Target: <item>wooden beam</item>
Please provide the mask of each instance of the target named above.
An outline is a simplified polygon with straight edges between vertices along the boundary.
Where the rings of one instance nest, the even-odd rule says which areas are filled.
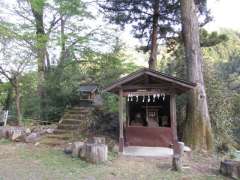
[[[130,90],[126,90],[123,92],[123,96],[126,97],[130,94],[128,93],[130,93],[140,96],[146,96],[155,94],[164,93],[165,95],[169,95],[173,93],[172,92],[176,89],[172,88],[171,89],[169,88],[167,89],[154,89],[156,90],[152,89],[154,90],[149,89],[148,91],[146,88],[146,91],[142,91]]]
[[[132,90],[137,89],[135,90],[142,89],[163,89],[171,88],[175,87],[168,83],[160,83],[158,84],[151,84],[143,85],[145,84],[139,85],[127,85],[122,87],[124,91],[125,90]]]
[[[123,91],[121,87],[119,90],[119,152],[123,152],[124,144],[123,128]]]
[[[144,85],[148,85],[149,83],[149,78],[147,74],[144,74]]]

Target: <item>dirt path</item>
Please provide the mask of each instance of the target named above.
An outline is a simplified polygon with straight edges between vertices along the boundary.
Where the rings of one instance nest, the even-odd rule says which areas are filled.
[[[209,179],[213,180],[226,179],[217,173],[218,165],[218,161],[208,156],[194,157],[193,161],[190,162],[184,161],[184,171],[181,173],[171,172],[171,159],[152,159],[119,157],[118,158],[112,154],[110,156],[110,161],[104,164],[98,165],[92,165],[78,159],[74,159],[64,154],[61,150],[48,147],[31,145],[27,144],[6,142],[0,142],[0,180],[59,180],[63,179],[70,180],[134,180],[169,180],[174,179],[178,180],[185,179],[183,180],[196,179]]]

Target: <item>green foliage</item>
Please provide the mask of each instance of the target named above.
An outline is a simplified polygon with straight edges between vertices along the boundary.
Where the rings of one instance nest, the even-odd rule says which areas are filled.
[[[220,74],[221,72],[218,68],[219,64],[214,63],[209,61],[205,60],[204,72],[205,78],[206,90],[208,97],[208,101],[210,117],[212,126],[214,131],[215,138],[215,144],[218,151],[228,151],[232,145],[234,141],[233,136],[233,110],[232,112],[233,106],[233,94],[230,89],[227,88],[227,86],[226,82],[222,79]]]
[[[89,49],[85,51],[85,53],[80,62],[73,60],[68,59],[68,61],[65,61],[59,65],[54,67],[48,72],[45,84],[46,92],[47,96],[46,101],[47,106],[45,114],[47,115],[49,121],[58,121],[63,113],[66,106],[70,106],[75,105],[79,103],[79,95],[78,88],[81,83],[97,83],[101,89],[120,77],[121,75],[129,73],[133,71],[136,67],[134,64],[125,62],[124,54],[118,53],[105,53],[95,52]],[[37,94],[37,72],[31,72],[24,75],[21,79],[21,91],[22,107],[23,115],[24,119],[39,119],[39,106],[37,106],[40,100]],[[108,93],[103,95],[105,102],[105,109],[108,111],[117,112],[117,97]]]
[[[228,40],[221,43],[215,46],[203,49],[205,60],[205,64],[204,68],[205,72],[205,79],[207,90],[209,107],[212,124],[215,132],[215,141],[218,149],[223,150],[229,149],[233,144],[234,146],[234,141],[238,141],[240,135],[237,133],[240,129],[239,121],[240,117],[238,111],[240,107],[239,100],[239,96],[240,78],[239,74],[240,60],[240,49],[239,36],[237,32],[226,30],[220,32],[227,35]]]
[[[119,52],[108,53],[104,53],[94,52],[93,51],[89,49],[86,53],[83,60],[87,61],[81,65],[82,69],[84,69],[84,73],[86,77],[86,78],[90,79],[88,81],[96,83],[103,87],[119,78],[121,76],[119,75],[127,74],[132,71],[136,69],[136,65],[132,63],[127,63],[124,54]]]
[[[226,42],[228,39],[229,38],[225,35],[227,34],[220,34],[214,31],[215,32],[208,33],[208,31],[204,29],[201,29],[200,32],[200,38],[201,42],[200,43],[201,47],[211,47],[216,45],[222,42]]]
[[[154,17],[158,17],[158,23],[157,21],[158,31],[157,35],[159,39],[166,40],[170,38],[175,38],[179,36],[181,30],[175,27],[181,26],[180,4],[180,0],[143,0],[136,1],[128,0],[106,0],[102,1],[99,1],[99,5],[104,12],[105,17],[112,23],[118,24],[121,28],[125,28],[126,25],[131,25],[133,34],[136,38],[140,39],[144,39],[147,45],[139,48],[139,50],[146,52],[150,50],[151,44],[152,39],[151,39],[153,28],[153,22]],[[198,11],[200,16],[199,20],[204,21],[200,24],[205,24],[211,20],[211,18],[207,9],[206,2],[205,0],[203,1],[194,1],[197,5]],[[160,13],[154,13],[158,11],[158,9]],[[157,11],[154,10],[158,7]]]
[[[110,84],[121,77],[121,75],[129,74],[129,73],[134,71],[137,67],[135,64],[126,62],[125,55],[119,51],[115,51],[117,52],[103,54],[101,53],[94,53],[93,51],[89,50],[88,49],[86,56],[85,55],[86,63],[82,64],[82,68],[84,73],[84,78],[86,82],[90,82],[98,84],[100,87],[104,88],[105,86]],[[118,108],[117,107],[117,97],[108,93],[104,94],[103,93],[103,97],[105,102],[104,104],[107,111],[116,112]]]
[[[65,16],[69,16],[69,17],[78,15],[79,16],[85,16],[90,14],[86,12],[86,7],[84,3],[80,0],[54,0],[55,3],[58,8],[61,15]]]
[[[39,96],[37,96],[37,73],[35,72],[30,72],[26,74],[21,78],[20,86],[21,90],[21,103],[23,118],[24,116],[23,120],[30,118],[31,119],[38,119],[40,110],[38,105],[39,101]]]
[[[0,106],[3,107],[4,107],[7,99],[8,93],[8,91],[11,87],[10,83],[0,83]]]
[[[46,1],[47,0],[30,0],[30,2],[32,6],[33,9],[39,13],[41,13],[41,12],[43,9],[45,5]]]
[[[61,66],[57,66],[50,72],[48,74],[47,80],[45,84],[46,89],[47,93],[47,99],[46,97],[47,102],[47,106],[48,106],[46,114],[47,114],[49,120],[57,120],[57,122],[64,111],[65,107],[68,105],[74,104],[79,99],[78,97],[78,93],[77,91],[82,78],[81,74],[81,70],[79,67],[78,63],[76,62],[71,61],[71,62],[66,63]]]

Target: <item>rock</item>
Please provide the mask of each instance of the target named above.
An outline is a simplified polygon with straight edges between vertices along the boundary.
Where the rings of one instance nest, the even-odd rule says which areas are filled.
[[[119,151],[119,147],[116,143],[113,147],[112,151],[118,153]]]
[[[0,138],[7,138],[13,141],[19,141],[23,140],[23,138],[25,135],[25,129],[21,127],[4,127],[0,129]]]
[[[0,138],[8,138],[8,128],[6,127],[0,127]]]
[[[39,133],[33,133],[35,132],[32,133],[29,135],[25,137],[25,142],[28,143],[34,143],[38,141],[39,139],[40,141],[40,137],[41,137]]]
[[[16,130],[18,129],[14,130],[12,135],[11,138],[12,141],[23,141],[25,135],[25,131],[21,130]]]
[[[72,154],[72,143],[69,143],[64,149],[64,153],[67,154]]]
[[[53,128],[48,128],[47,130],[46,128],[46,133],[51,134],[53,134],[55,129]]]
[[[88,142],[88,143],[99,144],[105,144],[105,137],[93,137],[89,139]]]
[[[43,135],[47,133],[47,129],[41,128],[37,133],[41,135]]]
[[[29,128],[28,127],[25,131],[26,134],[30,134],[31,133],[31,129]]]
[[[76,142],[72,143],[72,148],[71,146],[72,152],[72,157],[80,157],[80,152],[84,145],[84,142]]]

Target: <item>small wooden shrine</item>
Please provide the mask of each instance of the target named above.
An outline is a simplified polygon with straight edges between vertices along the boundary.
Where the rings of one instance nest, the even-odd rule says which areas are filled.
[[[95,84],[82,84],[82,86],[81,84],[79,88],[80,96],[80,100],[86,100],[93,101],[96,96],[98,92],[98,86]]]
[[[139,146],[162,147],[169,147],[174,148],[174,145],[178,142],[177,133],[176,110],[176,95],[182,94],[196,86],[196,84],[152,70],[147,68],[143,68],[118,80],[112,84],[106,87],[104,91],[115,93],[119,96],[119,123],[120,127],[119,134],[119,151],[123,152],[124,146]]]

